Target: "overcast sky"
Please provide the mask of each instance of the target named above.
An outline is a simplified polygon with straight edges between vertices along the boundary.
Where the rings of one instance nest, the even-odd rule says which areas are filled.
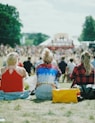
[[[32,33],[35,32],[39,32],[50,35],[51,37],[53,34],[60,33],[68,33],[70,36],[75,35],[79,36],[82,30],[82,26],[85,20],[85,17],[91,15],[95,20],[95,0],[0,0],[0,4],[1,3],[12,5],[16,7],[19,12],[20,18],[23,25],[22,32],[28,32]]]

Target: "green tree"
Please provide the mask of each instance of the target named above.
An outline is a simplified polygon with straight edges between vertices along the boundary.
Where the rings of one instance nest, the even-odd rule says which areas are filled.
[[[4,44],[4,45],[8,44],[13,47],[16,45],[14,44],[20,44],[21,33],[21,29],[22,25],[19,18],[19,12],[17,11],[15,7],[7,5],[1,4],[0,5],[0,44]]]
[[[49,37],[47,36],[46,35],[41,33],[37,33],[36,36],[37,37],[34,41],[33,43],[34,45],[38,45],[44,41]]]
[[[23,33],[22,35],[26,37],[25,45],[35,45],[36,46],[48,39],[50,37],[48,35],[40,33]]]
[[[83,29],[81,34],[79,38],[80,41],[94,41],[95,39],[95,21],[92,16],[87,16],[85,19],[85,21],[83,25]]]

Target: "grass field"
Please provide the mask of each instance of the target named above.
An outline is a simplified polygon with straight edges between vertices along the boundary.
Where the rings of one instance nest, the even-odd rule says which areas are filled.
[[[68,104],[62,103],[52,103],[52,101],[42,101],[36,100],[35,95],[34,97],[33,95],[31,100],[23,100],[5,101],[0,101],[0,117],[5,119],[5,123],[95,123],[95,100],[87,100],[77,103],[72,103]]]
[[[52,103],[52,101],[42,101],[36,100],[35,95],[33,95],[30,100],[26,99],[27,100],[20,100],[22,99],[11,101],[0,101],[0,121],[3,117],[5,120],[5,122],[3,123],[95,123],[95,100],[86,100],[81,102],[75,103],[68,103],[70,104],[62,103]],[[63,87],[69,87],[70,85],[70,83],[61,83],[59,84]],[[0,60],[0,65],[2,65],[2,57]],[[2,123],[1,121],[0,123]]]

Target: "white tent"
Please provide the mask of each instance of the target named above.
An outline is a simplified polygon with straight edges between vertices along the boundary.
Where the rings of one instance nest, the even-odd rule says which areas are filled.
[[[52,38],[50,38],[40,44],[40,46],[47,46],[51,44],[52,40]]]
[[[77,40],[73,40],[73,44],[76,46],[80,46],[80,42],[76,39]]]
[[[57,49],[62,48],[67,49],[75,47],[74,46],[72,40],[64,39],[59,39],[53,40],[53,38],[50,38],[48,39],[39,45],[40,46],[45,46],[51,49]]]

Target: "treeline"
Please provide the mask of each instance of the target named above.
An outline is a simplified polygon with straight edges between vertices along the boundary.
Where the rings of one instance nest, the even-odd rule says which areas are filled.
[[[25,41],[24,44],[25,45],[35,45],[36,46],[48,39],[50,37],[48,35],[40,33],[23,33],[22,36],[23,36]]]
[[[24,36],[25,37],[25,41],[24,44],[27,45],[33,45],[37,46],[38,45],[44,41],[49,38],[49,36],[45,34],[39,33],[41,32],[37,33],[25,33],[21,34],[21,28],[23,27],[23,23],[22,25],[19,15],[19,12],[17,10],[14,6],[11,6],[7,4],[1,4],[0,2],[0,44],[4,44],[4,45],[8,44],[13,47],[17,44],[17,45],[21,45],[21,38],[22,40]],[[81,41],[95,41],[95,21],[93,17],[91,16],[87,16],[86,18],[85,16],[85,21],[83,25],[82,33],[80,34],[79,39]]]

